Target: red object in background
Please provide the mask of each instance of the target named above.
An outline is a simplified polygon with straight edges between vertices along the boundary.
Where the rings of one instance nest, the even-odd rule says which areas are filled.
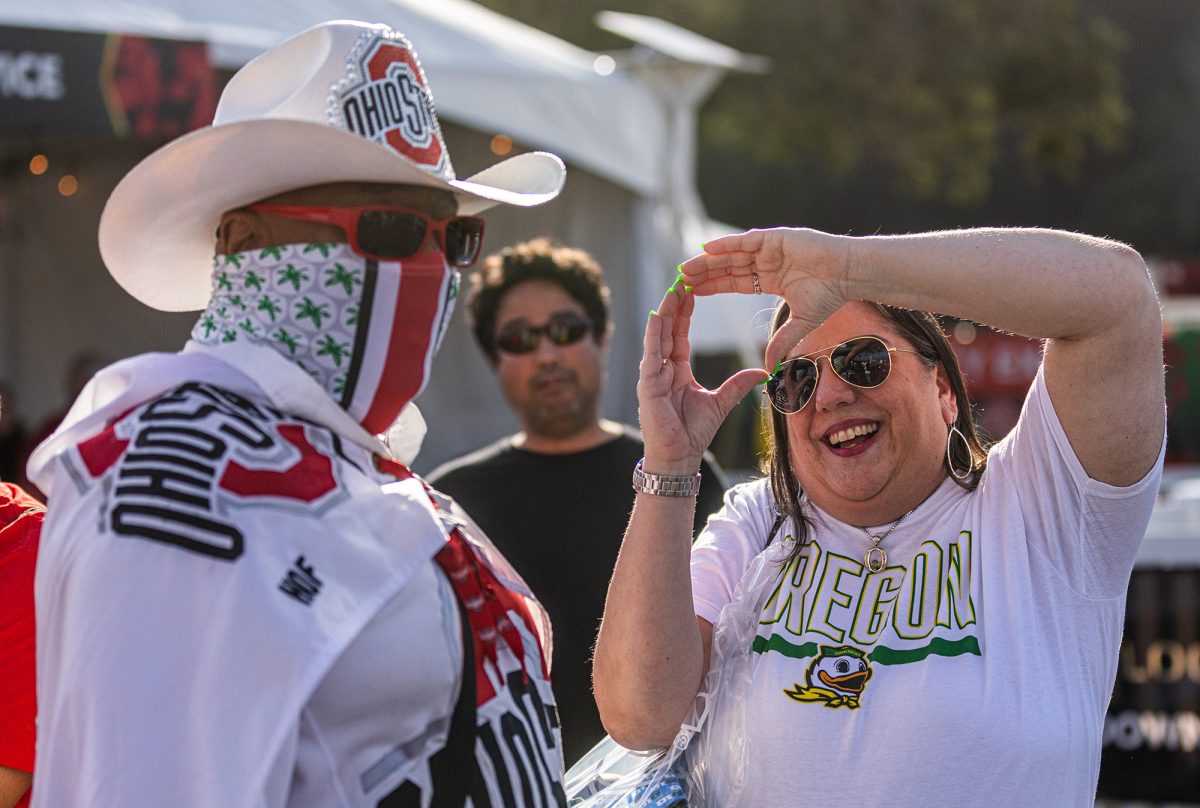
[[[1041,341],[993,332],[983,327],[962,323],[950,328],[951,342],[967,380],[968,392],[978,408],[978,421],[987,436],[993,440],[1002,438],[1015,424],[1028,389],[1038,369],[1042,354]],[[1194,427],[1200,422],[1200,329],[1182,328],[1164,334],[1164,353],[1168,416],[1167,463],[1200,462],[1200,431]]]
[[[1006,395],[1024,397],[1036,373],[1042,357],[1041,341],[994,332],[982,327],[965,327],[975,337],[968,343],[959,342],[959,328],[953,329],[952,345],[968,382],[968,388],[973,398],[980,399]]]
[[[128,129],[126,134],[141,138],[171,139],[211,123],[216,109],[217,93],[205,43],[181,42],[123,35],[119,37],[117,57],[108,80],[111,88],[110,96],[120,108],[113,113],[123,113]]]
[[[996,332],[964,322],[950,328],[951,343],[966,378],[968,391],[976,407],[977,422],[987,440],[998,440],[1008,433],[1016,423],[1027,392],[1040,364],[1042,354],[1041,341]]]
[[[1200,295],[1200,260],[1163,260],[1153,262],[1154,274],[1160,287],[1160,294],[1166,296],[1193,296]]]
[[[1200,420],[1200,331],[1190,326],[1167,331],[1164,342],[1164,359],[1166,367],[1166,385],[1168,424],[1167,433],[1167,463],[1200,463],[1200,430],[1195,429]]]
[[[16,486],[0,482],[0,681],[3,685],[0,689],[0,765],[26,772],[34,770],[36,698],[35,693],[35,630],[33,580],[44,507]],[[30,794],[26,793],[17,803],[17,808],[24,808],[29,805]]]

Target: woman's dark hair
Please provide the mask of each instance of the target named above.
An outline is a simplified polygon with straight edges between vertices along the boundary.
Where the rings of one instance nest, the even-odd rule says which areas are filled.
[[[610,292],[604,282],[602,269],[596,260],[584,250],[558,245],[548,238],[542,237],[510,246],[487,258],[482,268],[473,274],[466,301],[469,320],[477,343],[493,363],[499,359],[495,345],[496,314],[503,296],[512,288],[527,281],[544,280],[558,285],[583,308],[591,322],[594,339],[600,341],[608,329]]]
[[[899,333],[913,348],[929,369],[942,364],[957,402],[958,413],[955,425],[967,441],[951,441],[949,462],[958,470],[970,468],[971,472],[962,479],[950,472],[951,478],[966,490],[975,490],[986,470],[987,453],[975,424],[962,370],[946,336],[936,318],[929,312],[911,310],[869,302],[872,308],[895,327]],[[795,527],[795,544],[790,557],[794,557],[807,542],[811,526],[799,503],[803,493],[790,463],[787,417],[766,404],[769,410],[768,451],[762,470],[769,478],[778,519],[775,529],[790,519]],[[771,333],[775,333],[789,317],[790,310],[786,303],[781,301],[773,317]]]

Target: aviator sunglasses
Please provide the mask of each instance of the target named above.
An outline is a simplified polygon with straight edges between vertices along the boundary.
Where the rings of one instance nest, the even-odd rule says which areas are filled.
[[[495,346],[506,353],[517,355],[529,353],[536,349],[540,336],[544,334],[553,344],[560,347],[579,342],[592,328],[592,323],[584,317],[574,312],[562,312],[553,314],[544,326],[532,326],[522,321],[513,322],[501,330],[494,341]]]
[[[850,385],[861,388],[874,388],[882,384],[891,373],[891,352],[920,353],[914,350],[890,347],[879,337],[868,335],[849,339],[833,347],[829,354],[830,367],[837,376]],[[828,348],[813,353],[781,362],[767,382],[764,392],[773,408],[784,414],[793,414],[803,409],[812,398],[818,381],[819,369],[816,359]]]
[[[351,249],[366,258],[385,261],[410,257],[419,251],[430,231],[434,233],[438,244],[449,263],[456,267],[467,267],[474,263],[480,251],[484,224],[480,217],[456,216],[438,220],[420,211],[402,207],[377,205],[336,207],[328,206],[256,204],[246,208],[295,220],[336,225],[346,233]]]

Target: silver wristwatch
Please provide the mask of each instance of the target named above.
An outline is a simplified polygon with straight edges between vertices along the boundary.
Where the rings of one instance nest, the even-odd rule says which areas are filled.
[[[637,492],[660,496],[689,497],[698,495],[700,487],[701,475],[698,470],[694,475],[680,476],[661,475],[644,471],[644,457],[635,466],[632,479],[632,487]]]

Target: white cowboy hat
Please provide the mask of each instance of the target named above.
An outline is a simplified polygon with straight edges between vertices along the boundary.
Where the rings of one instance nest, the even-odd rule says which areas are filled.
[[[465,180],[457,179],[444,143],[425,76],[408,39],[386,26],[335,20],[317,25],[252,60],[233,76],[221,96],[212,125],[179,138],[146,157],[121,180],[109,198],[99,224],[99,246],[104,262],[117,282],[137,300],[162,311],[202,310],[210,296],[215,234],[221,213],[288,190],[323,183],[354,181],[413,184],[448,189],[456,194],[460,214],[472,215],[499,203],[530,207],[550,200],[560,192],[566,171],[560,158],[540,151],[512,157]]]

